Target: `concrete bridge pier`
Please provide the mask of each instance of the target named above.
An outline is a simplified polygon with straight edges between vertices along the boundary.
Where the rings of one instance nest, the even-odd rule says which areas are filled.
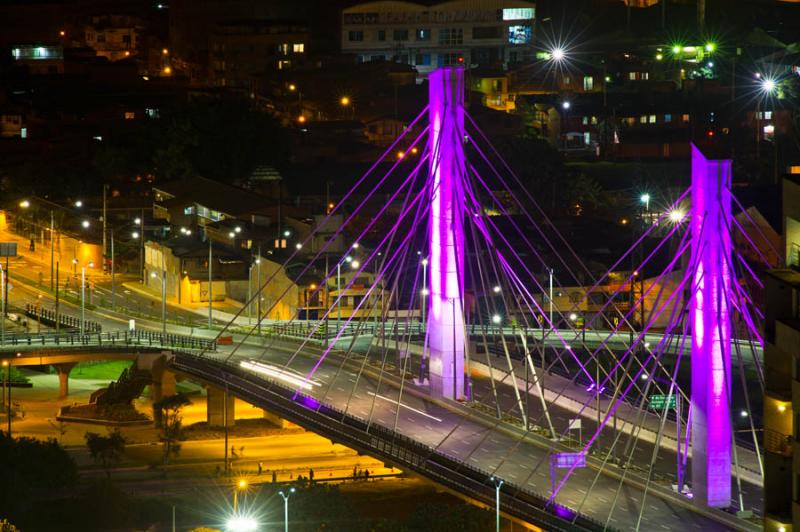
[[[67,362],[63,363],[53,364],[53,365],[57,372],[59,379],[59,398],[67,398],[69,391],[69,374],[73,368],[77,365],[77,362]]]
[[[235,398],[231,393],[226,393],[224,389],[214,386],[209,385],[206,390],[207,392],[207,422],[209,426],[215,426],[222,427],[226,426],[231,427],[235,425]]]
[[[154,403],[164,398],[176,394],[176,378],[175,373],[167,369],[168,358],[164,355],[159,355],[155,357],[144,357],[140,355],[137,361],[137,367],[140,369],[148,369],[151,371],[152,379],[150,390],[150,398]]]
[[[300,428],[299,426],[271,412],[262,409],[263,413],[263,419],[276,426],[283,429],[288,428]]]

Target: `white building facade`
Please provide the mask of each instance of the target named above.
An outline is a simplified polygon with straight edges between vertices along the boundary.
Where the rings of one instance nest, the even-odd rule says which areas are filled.
[[[456,0],[428,6],[409,2],[388,0],[364,3],[342,11],[342,52],[355,55],[357,62],[378,61],[382,60],[399,62],[414,65],[422,78],[437,67],[457,65],[505,68],[509,65],[530,60],[534,55],[534,37],[535,3],[519,0]]]

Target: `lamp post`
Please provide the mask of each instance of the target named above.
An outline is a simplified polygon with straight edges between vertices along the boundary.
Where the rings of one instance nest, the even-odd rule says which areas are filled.
[[[422,304],[421,321],[424,328],[426,320],[426,316],[427,296],[429,295],[429,291],[427,287],[427,273],[428,259],[424,257],[421,262],[422,267],[423,271],[423,280],[422,295],[423,297]]]
[[[257,293],[258,295],[256,308],[257,314],[257,332],[260,336],[261,330],[261,303],[263,295],[260,286],[261,281],[260,270],[261,259],[260,248],[260,244],[257,249],[256,268],[256,272],[257,286],[259,286]]]
[[[498,479],[492,476],[490,480],[494,483],[496,494],[496,532],[500,532],[500,492],[501,488],[504,483],[503,479]]]
[[[248,484],[245,479],[241,479],[237,481],[237,482],[234,488],[233,507],[233,511],[235,515],[237,513],[238,503],[238,492],[247,488]]]
[[[279,495],[283,498],[284,502],[284,531],[288,532],[288,525],[289,521],[288,514],[288,502],[290,495],[296,491],[294,487],[291,487],[286,494],[283,491],[279,491]]]
[[[207,231],[206,232],[206,237],[208,240],[208,291],[208,326],[209,330],[212,328],[213,316],[212,296],[213,252],[212,242]]]
[[[141,238],[140,247],[140,261],[141,283],[144,284],[145,282],[144,255],[144,216],[142,210],[142,215],[134,220],[134,223],[139,226],[139,231],[133,233],[133,239]]]
[[[82,337],[85,333],[85,281],[87,264],[81,267],[81,310],[80,329],[80,333]],[[88,267],[91,268],[94,266],[93,262],[89,262]]]
[[[5,271],[0,263],[0,300],[2,300],[2,304],[0,310],[0,344],[3,344],[5,339],[5,326],[6,304],[5,289],[4,291],[5,283]]]

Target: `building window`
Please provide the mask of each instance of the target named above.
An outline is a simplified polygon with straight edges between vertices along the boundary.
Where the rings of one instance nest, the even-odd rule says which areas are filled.
[[[650,124],[652,124],[656,123],[657,120],[656,115],[652,114],[654,115],[649,115],[649,120],[648,120]]]
[[[27,127],[22,127],[20,130],[20,138],[24,139],[27,138],[28,134],[28,132]]]
[[[593,89],[593,77],[591,76],[584,76],[583,81],[583,87],[584,91],[592,91]]]
[[[405,41],[409,40],[409,32],[407,29],[397,30],[397,29],[393,31],[393,40],[396,41]]]
[[[683,114],[682,117],[682,121],[686,123],[688,123],[690,120],[690,115],[688,114]]]
[[[416,40],[419,41],[429,41],[431,37],[431,30],[426,28],[421,28],[423,29],[416,29],[415,36]]]
[[[349,31],[348,34],[348,40],[352,42],[358,42],[363,41],[363,31]]]
[[[759,112],[757,118],[760,120],[768,120],[772,119],[772,111],[766,111],[764,112]]]
[[[640,123],[642,124],[646,124],[647,122],[647,117],[646,115],[642,115],[641,117],[640,115]]]
[[[296,53],[304,53],[304,43],[294,43],[293,46],[293,52]]]
[[[588,125],[589,123],[589,117],[585,116],[583,117],[582,118],[582,124],[584,125]]]
[[[386,31],[384,30],[378,30],[377,33],[377,40],[380,41],[385,41],[386,39]]]
[[[571,80],[570,79],[568,76],[564,76],[563,79],[563,85],[567,86],[570,85]]]
[[[500,38],[501,33],[499,26],[492,26],[488,27],[472,27],[472,39],[493,39]]]
[[[463,28],[443,28],[439,30],[439,45],[458,45],[463,44]]]
[[[278,46],[278,52],[283,55],[288,55],[288,43],[283,43]]]
[[[124,119],[127,120],[131,120],[135,119],[135,112],[131,112],[129,111],[124,113]]]
[[[629,72],[629,80],[634,81],[637,79],[636,72]]]
[[[532,38],[531,25],[513,25],[508,27],[508,44],[514,45],[529,44]]]
[[[187,215],[193,215],[195,212],[195,207],[193,206],[189,206],[184,208],[184,214]]]
[[[430,66],[431,64],[431,58],[430,54],[416,54],[415,59],[415,64],[421,66]]]
[[[584,145],[588,145],[587,146],[591,144],[591,136],[590,132],[585,132],[583,133],[584,139]]]
[[[592,125],[596,125],[598,124],[598,120],[596,116],[592,116],[591,119],[591,123]]]
[[[664,117],[664,122],[666,123],[670,123],[672,120],[672,115],[670,114],[665,114]]]

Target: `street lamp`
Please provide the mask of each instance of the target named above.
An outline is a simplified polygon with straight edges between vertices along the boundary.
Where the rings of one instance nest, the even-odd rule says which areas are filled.
[[[566,110],[570,109],[571,105],[572,104],[568,101],[564,101],[563,103],[562,101],[562,107],[565,111]]]
[[[566,58],[566,54],[564,49],[560,47],[555,47],[557,48],[552,49],[550,53],[551,58],[553,61],[560,62]]]
[[[83,206],[83,202],[80,200],[76,200],[74,204],[75,207],[80,208]]]
[[[258,528],[258,523],[253,517],[239,516],[235,516],[235,515],[226,522],[225,527],[226,531],[231,532],[255,532]]]
[[[83,336],[85,332],[85,279],[86,269],[87,265],[81,266],[81,309],[80,332],[81,336]],[[93,261],[88,264],[89,269],[94,267]]]
[[[234,488],[233,508],[234,516],[237,512],[238,502],[238,493],[240,490],[242,491],[247,489],[248,485],[247,481],[244,479],[239,479]]]
[[[649,204],[651,197],[648,193],[645,193],[640,196],[640,202],[645,205],[645,209],[649,212]]]
[[[22,200],[21,202],[20,200],[19,207],[26,209],[30,207],[30,202],[27,200]]]
[[[492,476],[490,479],[495,486],[496,494],[496,532],[500,532],[500,492],[501,488],[504,483],[503,479],[498,479]]]
[[[84,229],[86,229],[90,227],[90,222],[87,220],[83,220],[81,224]]]
[[[670,221],[674,223],[678,223],[682,221],[685,215],[685,213],[678,209],[677,209],[670,211],[669,216]]]
[[[284,525],[285,523],[284,530],[286,532],[288,532],[288,502],[290,495],[296,491],[294,487],[291,487],[285,495],[283,491],[279,491],[279,495],[283,498],[284,502]]]

